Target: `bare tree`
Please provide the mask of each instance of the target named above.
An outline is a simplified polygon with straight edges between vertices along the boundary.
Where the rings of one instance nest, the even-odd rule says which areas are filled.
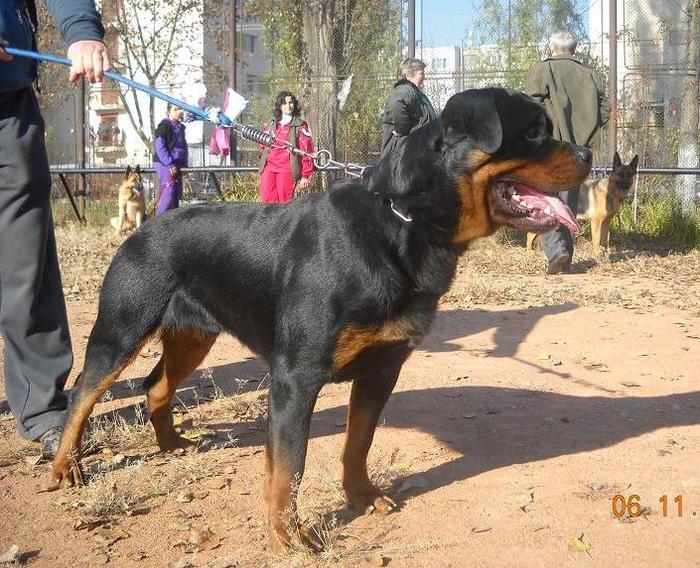
[[[120,0],[112,4],[110,21],[105,23],[118,34],[119,45],[115,59],[115,66],[120,73],[144,82],[151,88],[158,88],[173,80],[178,74],[176,70],[198,69],[192,57],[185,56],[202,27],[202,0],[174,0],[170,2],[161,2],[154,0]],[[148,108],[144,108],[143,97],[129,87],[120,86],[119,94],[132,125],[145,145],[150,147],[156,122],[154,97],[149,97]]]
[[[685,68],[687,73],[683,81],[683,90],[680,108],[680,117],[678,159],[678,167],[697,168],[700,164],[699,140],[700,134],[700,0],[690,0],[688,8],[688,37]],[[678,197],[682,207],[686,210],[691,210],[694,206],[695,193],[700,185],[700,176],[693,176],[683,175],[678,177],[677,185]]]

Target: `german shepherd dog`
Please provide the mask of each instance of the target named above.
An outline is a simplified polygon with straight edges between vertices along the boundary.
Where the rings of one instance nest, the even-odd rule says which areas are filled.
[[[175,432],[170,404],[177,387],[199,366],[220,333],[230,332],[270,364],[265,492],[271,538],[278,549],[289,544],[289,527],[298,526],[296,491],[304,470],[311,417],[319,390],[329,382],[352,381],[345,444],[342,454],[343,486],[349,503],[360,512],[388,513],[396,504],[369,481],[366,460],[381,411],[393,389],[404,361],[429,331],[441,296],[447,291],[455,273],[458,257],[471,241],[506,225],[537,233],[553,229],[559,222],[576,223],[556,193],[581,185],[591,169],[591,151],[552,139],[551,126],[541,106],[521,93],[495,89],[465,91],[452,97],[439,118],[410,134],[404,147],[384,157],[363,179],[336,182],[328,192],[305,195],[286,204],[204,204],[178,209],[153,219],[123,242],[108,270],[101,291],[98,314],[87,345],[84,368],[74,388],[67,423],[51,472],[60,488],[81,481],[80,460],[81,438],[95,404],[147,341],[159,336],[163,346],[162,357],[144,382],[150,415],[160,449],[169,450],[191,444]],[[528,209],[512,198],[517,195],[528,195]]]
[[[595,251],[599,252],[603,248],[609,251],[610,243],[610,229],[611,221],[619,211],[621,205],[629,196],[637,171],[638,155],[634,156],[628,165],[624,165],[617,151],[613,158],[613,168],[610,176],[597,180],[589,180],[580,188],[576,213],[578,219],[590,219],[591,223],[592,243]],[[527,248],[532,250],[537,234],[527,233]]]
[[[130,166],[127,167],[124,178],[118,192],[118,206],[119,216],[111,218],[110,222],[117,232],[125,234],[130,230],[139,228],[144,221],[146,208],[144,193],[143,182],[140,167],[138,164],[133,171]]]

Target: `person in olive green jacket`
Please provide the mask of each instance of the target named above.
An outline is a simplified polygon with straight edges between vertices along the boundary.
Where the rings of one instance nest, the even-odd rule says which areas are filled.
[[[583,146],[590,147],[599,129],[609,121],[610,108],[602,82],[595,72],[573,57],[578,41],[570,31],[557,31],[549,38],[549,45],[552,56],[541,62],[532,69],[525,80],[524,91],[543,105],[553,124],[553,136],[557,139]],[[561,226],[543,236],[543,245],[548,261],[548,275],[569,271],[573,253],[573,236],[567,228]],[[560,193],[561,198],[575,213],[579,189]]]

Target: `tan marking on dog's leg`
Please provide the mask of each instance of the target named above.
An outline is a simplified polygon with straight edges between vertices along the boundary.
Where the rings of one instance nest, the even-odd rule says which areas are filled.
[[[128,364],[126,363],[114,372],[101,379],[96,387],[90,391],[82,395],[75,405],[71,405],[60,444],[52,465],[52,476],[62,488],[83,483],[82,474],[80,467],[81,449],[82,438],[89,418],[95,405]]]
[[[343,472],[343,487],[350,505],[359,513],[368,514],[376,511],[382,514],[388,514],[396,507],[396,503],[389,497],[385,495],[370,481],[367,469],[367,458],[380,414],[393,388],[398,372],[397,368],[396,375],[376,384],[371,380],[354,380],[347,416],[346,438],[342,456]]]
[[[539,235],[535,234],[537,233],[532,233],[528,232],[527,234],[526,241],[526,248],[529,250],[534,250],[534,244],[537,239]]]
[[[275,464],[268,447],[266,455],[266,475],[264,496],[268,507],[269,536],[272,546],[278,552],[285,551],[291,544],[289,530],[298,530],[298,523],[296,518],[295,489],[296,481],[289,468],[279,460]]]
[[[609,218],[602,220],[601,227],[601,247],[603,247],[607,250],[609,250],[610,236],[610,219]]]
[[[161,360],[153,371],[160,375],[150,387],[147,392],[147,398],[151,422],[154,428],[158,444],[162,451],[192,445],[192,443],[178,435],[174,429],[172,414],[170,406],[172,398],[180,384],[190,376],[211,349],[216,337],[205,337],[190,331],[174,332],[164,332],[162,336],[163,354]]]
[[[591,229],[592,243],[594,250],[596,253],[600,250],[601,242],[601,219],[597,217],[593,217],[591,220]]]

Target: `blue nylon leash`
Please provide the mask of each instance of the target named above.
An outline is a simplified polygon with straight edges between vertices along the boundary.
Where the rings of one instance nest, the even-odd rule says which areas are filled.
[[[232,120],[219,109],[215,121],[207,109],[200,109],[120,74],[109,71],[105,71],[103,76],[125,84],[133,88],[170,103],[190,113],[196,118],[232,129],[240,136],[247,139],[272,148],[276,143],[275,137],[248,125],[242,125]],[[322,149],[312,153],[305,152],[284,141],[281,145],[288,151],[295,154],[312,158],[316,169],[323,170],[337,168],[354,177],[362,177],[366,167],[351,163],[342,163],[334,160],[328,150]],[[11,55],[39,60],[69,66],[73,65],[70,60],[49,54],[9,47],[3,47],[4,51]]]
[[[211,121],[207,111],[191,105],[124,76],[110,71],[105,71],[104,76],[111,79],[125,84],[133,88],[144,92],[152,96],[173,104],[191,113],[200,120]],[[58,57],[53,55],[9,47],[3,47],[4,51],[14,56],[25,57],[68,66],[72,65],[70,59]],[[224,126],[233,126],[233,122],[222,112],[218,112],[218,122]]]

